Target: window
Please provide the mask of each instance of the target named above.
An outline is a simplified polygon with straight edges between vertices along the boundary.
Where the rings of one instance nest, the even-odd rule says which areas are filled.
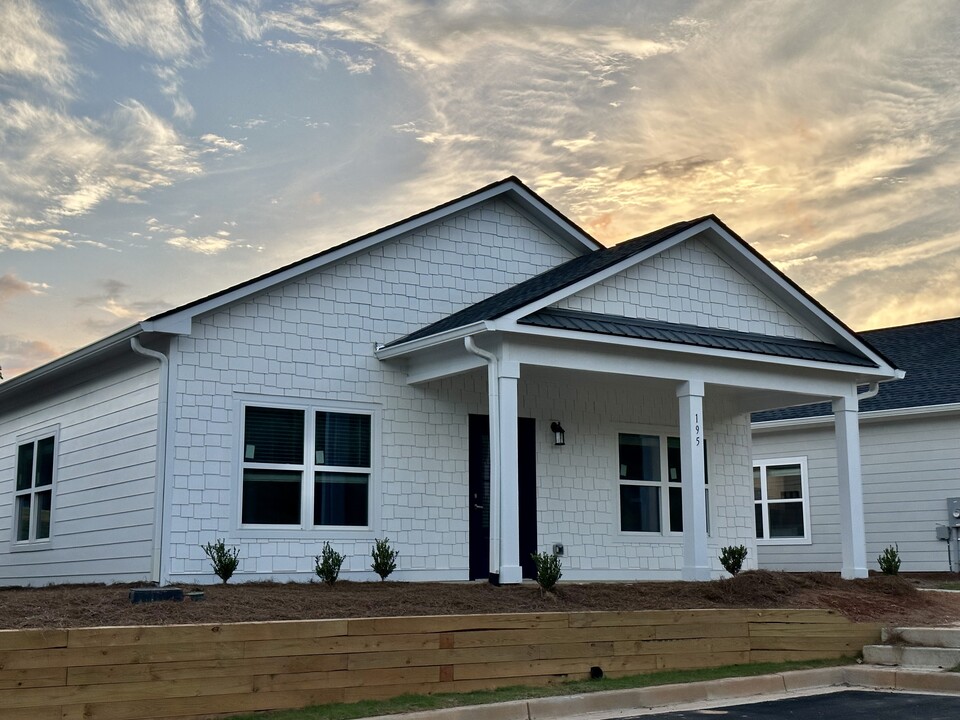
[[[49,540],[51,533],[53,489],[55,465],[55,436],[47,435],[18,445],[16,467],[14,537],[16,542],[21,543]]]
[[[622,532],[679,533],[683,531],[680,438],[661,435],[619,433],[619,474],[620,528]],[[707,513],[707,529],[709,534],[709,493],[705,488]],[[704,445],[705,482],[707,473],[706,450]],[[663,527],[663,518],[667,519],[667,528]]]
[[[759,541],[766,541],[770,544],[806,543],[810,541],[808,498],[809,494],[805,457],[758,461],[753,468],[754,484],[756,536]]]
[[[245,525],[364,528],[370,526],[371,434],[371,414],[323,410],[314,408],[293,408],[244,405],[241,523]]]

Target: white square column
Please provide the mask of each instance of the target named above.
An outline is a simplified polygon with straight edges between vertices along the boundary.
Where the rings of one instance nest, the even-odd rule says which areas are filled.
[[[679,401],[681,460],[681,486],[683,509],[683,558],[682,579],[687,580],[708,580],[712,577],[707,542],[704,459],[703,410],[704,383],[700,381],[688,381],[678,385],[677,394]]]
[[[835,416],[835,433],[837,445],[837,460],[842,561],[841,576],[845,578],[864,578],[868,576],[866,558],[865,531],[862,486],[858,402],[854,393],[850,396],[834,398],[832,403]]]
[[[490,460],[499,465],[497,475],[499,486],[497,496],[498,507],[492,507],[499,515],[499,537],[491,536],[491,545],[496,543],[498,552],[494,553],[491,546],[491,559],[496,558],[500,584],[516,584],[522,582],[522,571],[519,555],[519,488],[518,465],[518,386],[520,367],[518,362],[500,361],[497,365],[497,376],[499,407],[497,418],[499,425],[499,453]]]

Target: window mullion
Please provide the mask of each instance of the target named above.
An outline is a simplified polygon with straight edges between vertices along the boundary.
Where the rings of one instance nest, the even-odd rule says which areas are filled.
[[[316,450],[315,446],[316,436],[316,409],[312,407],[305,409],[306,415],[304,426],[305,435],[304,440],[304,470],[301,497],[301,525],[304,530],[313,526],[313,511],[314,507]]]
[[[28,541],[33,542],[36,538],[38,529],[39,513],[38,503],[36,494],[37,482],[37,476],[39,469],[39,439],[32,442],[33,448],[32,469],[31,476],[31,486],[28,492],[30,499],[29,530]]]

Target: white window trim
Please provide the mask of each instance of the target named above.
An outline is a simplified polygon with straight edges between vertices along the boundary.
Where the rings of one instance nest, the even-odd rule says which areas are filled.
[[[12,486],[10,545],[11,551],[18,552],[51,549],[54,545],[56,530],[56,505],[60,448],[59,424],[17,435],[14,448],[14,470]],[[46,538],[17,541],[17,498],[27,494],[35,496],[38,488],[32,486],[30,490],[16,491],[16,480],[19,458],[19,448],[23,445],[50,437],[54,438],[54,457],[51,483],[49,489],[51,493],[50,522],[50,535]],[[30,539],[35,535],[35,527],[34,500],[31,498]]]
[[[756,545],[761,546],[804,545],[812,545],[809,481],[806,456],[764,459],[754,459],[751,471],[751,477],[754,468],[761,468],[761,501],[754,500],[754,508],[758,502],[762,502],[764,529],[767,534],[770,528],[768,508],[770,502],[778,503],[795,502],[797,500],[781,501],[768,501],[767,496],[766,468],[772,466],[799,465],[801,472],[801,486],[804,527],[804,536],[796,538],[756,538]]]
[[[635,425],[614,425],[613,467],[613,492],[616,507],[613,521],[615,538],[622,542],[635,542],[640,539],[656,538],[666,542],[682,543],[683,533],[669,530],[670,519],[669,512],[669,491],[671,487],[681,489],[683,483],[673,483],[669,481],[668,442],[669,437],[679,438],[679,428],[665,428],[661,426]],[[659,483],[652,481],[620,480],[619,436],[622,434],[658,436],[659,442],[661,479]],[[621,506],[620,487],[624,484],[628,485],[660,488],[660,531],[624,531],[621,526]],[[710,505],[713,501],[713,494],[706,486],[706,509],[708,524],[712,529]],[[705,453],[705,463],[709,464],[710,448],[709,443]]]
[[[381,511],[381,438],[382,409],[380,405],[307,398],[294,398],[237,394],[234,403],[234,422],[235,466],[232,476],[235,501],[231,503],[231,537],[238,539],[303,540],[368,540],[376,537],[380,529]],[[301,470],[301,523],[297,525],[242,524],[245,410],[247,406],[302,410],[304,414],[304,443],[305,465],[257,464],[258,469]],[[312,524],[314,484],[313,479],[315,471],[328,471],[335,472],[339,470],[361,474],[368,469],[368,525],[364,527],[356,526],[321,526]],[[346,468],[316,464],[313,446],[316,412],[324,412],[370,415],[370,442],[371,464],[369,469],[352,467]]]

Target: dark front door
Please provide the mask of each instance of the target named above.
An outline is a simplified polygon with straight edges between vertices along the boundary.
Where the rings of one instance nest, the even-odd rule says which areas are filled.
[[[470,574],[470,579],[485,579],[489,577],[490,517],[490,451],[489,418],[484,415],[469,415],[469,424]],[[518,418],[519,537],[520,561],[524,577],[533,578],[535,572],[531,554],[536,552],[537,542],[536,513],[536,426],[534,418]]]

